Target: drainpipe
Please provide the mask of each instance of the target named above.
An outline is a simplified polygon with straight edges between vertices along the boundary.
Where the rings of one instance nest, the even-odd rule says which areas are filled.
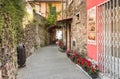
[[[61,13],[62,17],[62,21],[63,19],[63,0],[61,0],[62,8],[62,15]],[[63,38],[63,34],[64,28],[62,28],[62,40]],[[62,24],[63,26],[63,23]]]
[[[66,41],[66,49],[67,47],[67,21],[65,21],[65,27],[66,31],[65,29]],[[65,19],[67,19],[67,9],[66,12],[65,18],[66,17]],[[67,8],[67,3],[66,4],[66,10]],[[65,1],[67,2],[67,0]]]
[[[62,15],[61,13],[62,16],[62,20],[63,18],[63,0],[61,0],[62,8]]]

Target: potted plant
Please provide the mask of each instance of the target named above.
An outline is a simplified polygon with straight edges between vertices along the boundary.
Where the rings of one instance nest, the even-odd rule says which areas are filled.
[[[98,76],[99,70],[97,65],[93,66],[92,66],[89,71],[88,74],[93,78],[97,78]]]
[[[73,52],[72,50],[67,50],[66,53],[68,57],[71,57]]]
[[[77,58],[80,56],[75,52],[73,53],[72,54],[71,59],[73,62],[77,64]]]
[[[59,47],[58,50],[62,52],[65,52],[66,48],[66,46],[64,44],[62,40],[58,40],[56,43],[58,46]]]
[[[97,65],[94,65],[87,59],[82,55],[76,54],[78,53],[71,51],[73,50],[67,50],[66,53],[69,58],[75,63],[82,67],[82,69],[88,73],[93,79],[98,77],[99,70]]]

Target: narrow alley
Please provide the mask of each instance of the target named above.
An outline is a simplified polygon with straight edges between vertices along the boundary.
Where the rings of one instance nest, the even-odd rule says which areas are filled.
[[[120,0],[0,0],[0,79],[120,79]]]
[[[18,71],[18,78],[16,79],[90,79],[87,75],[82,72],[75,64],[71,62],[69,58],[68,59],[65,53],[63,53],[59,52],[56,46],[46,46],[48,47],[39,48],[36,52],[36,53],[31,56],[27,59],[26,67],[22,68],[21,67]]]

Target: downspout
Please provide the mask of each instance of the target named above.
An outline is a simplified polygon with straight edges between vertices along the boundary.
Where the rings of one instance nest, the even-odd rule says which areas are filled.
[[[67,47],[67,20],[65,22],[65,28],[66,30],[65,29],[66,41],[66,49]],[[67,10],[66,11],[65,19],[67,19]],[[66,10],[67,8],[67,0],[66,1]]]
[[[63,0],[61,0],[62,8],[62,15],[61,13],[62,17],[62,21],[63,19]]]
[[[62,21],[63,19],[63,0],[61,0],[62,8],[62,15],[61,13],[62,17]],[[63,38],[63,34],[64,28],[62,28],[62,40]],[[63,27],[63,22],[62,25]]]

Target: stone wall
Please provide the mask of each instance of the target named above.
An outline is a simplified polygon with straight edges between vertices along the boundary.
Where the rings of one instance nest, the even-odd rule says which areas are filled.
[[[49,35],[45,28],[45,22],[46,22],[45,18],[36,13],[34,13],[33,21],[31,23],[27,24],[24,30],[24,33],[23,42],[26,48],[26,52],[27,56],[29,56],[33,53],[34,53],[37,48],[40,47],[44,46],[49,44]]]
[[[46,30],[45,29],[45,19],[37,14],[31,15],[34,16],[29,19],[25,19],[23,20],[23,18],[27,16],[27,13],[25,11],[25,2],[24,2],[21,0],[0,0],[0,74],[0,79],[16,79],[18,67],[17,66],[17,54],[16,49],[19,42],[23,42],[24,43],[26,48],[27,56],[30,56],[32,51],[33,53],[37,47],[43,46],[47,44],[48,44],[48,34]],[[23,21],[25,21],[27,22],[26,25]],[[23,24],[24,26],[26,28],[23,28]]]
[[[71,0],[72,2],[71,3],[67,1],[70,1],[68,0],[65,1],[67,2],[66,5],[67,3],[66,7],[65,5],[66,9],[63,14],[65,14],[63,19],[69,18],[73,18],[72,22],[71,23],[71,45],[72,49],[78,52],[86,54],[86,50],[87,38],[86,40],[87,36],[87,30],[86,25],[87,21],[86,16],[86,0],[82,0],[80,1],[82,2],[78,2],[81,0]],[[74,42],[75,44],[76,45],[73,44]]]
[[[73,3],[78,6],[75,7],[74,11],[75,9],[74,13],[75,15],[73,17],[72,27],[71,25],[72,28],[70,29],[74,29],[72,31],[72,41],[74,41],[75,39],[76,43],[76,46],[72,46],[73,49],[79,51],[77,52],[86,53],[86,46],[87,40],[86,39],[87,35],[86,37],[87,33],[86,29],[87,31],[86,24],[86,20],[87,22],[86,15],[86,1],[84,0],[83,1],[82,3],[77,5],[78,4],[76,3],[80,3],[78,2]]]
[[[17,42],[19,41],[22,34],[22,19],[24,15],[24,8],[21,6],[25,5],[21,3],[23,2],[19,0],[11,0],[13,1],[7,0],[0,0],[0,74],[1,72],[0,77],[0,79],[16,79],[17,71],[17,55],[16,50]]]

